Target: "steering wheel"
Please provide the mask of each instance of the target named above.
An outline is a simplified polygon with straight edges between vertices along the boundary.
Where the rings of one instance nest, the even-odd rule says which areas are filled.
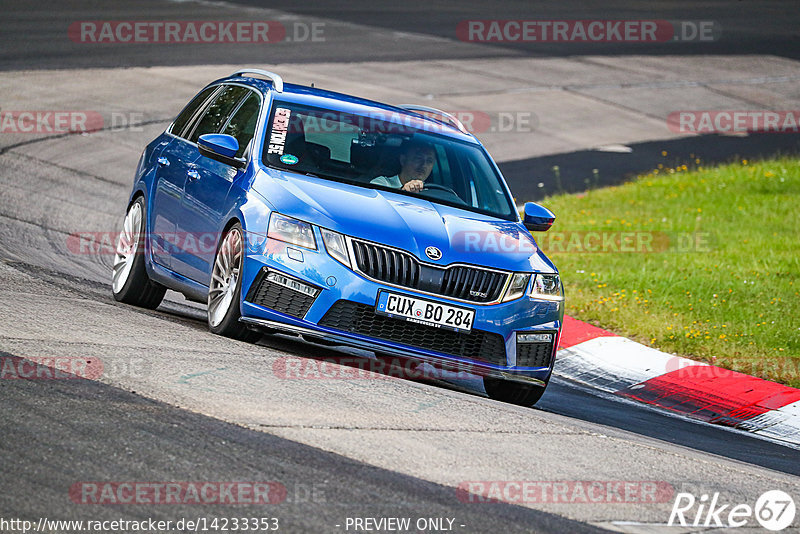
[[[428,189],[440,190],[445,191],[452,194],[457,197],[458,197],[456,192],[450,188],[439,184],[431,183],[424,183],[423,190]]]
[[[451,195],[458,202],[462,204],[466,205],[466,202],[462,199],[459,196],[454,190],[448,187],[439,184],[431,183],[425,183],[422,190],[423,191],[427,190],[442,191]],[[436,195],[437,197],[440,195]]]

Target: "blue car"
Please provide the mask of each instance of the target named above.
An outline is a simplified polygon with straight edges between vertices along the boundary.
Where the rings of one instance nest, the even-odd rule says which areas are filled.
[[[288,333],[321,343],[353,346],[480,376],[490,398],[532,406],[542,395],[550,378],[563,319],[564,295],[557,269],[536,245],[530,231],[546,231],[556,218],[548,209],[533,203],[524,204],[522,218],[500,171],[481,143],[452,115],[424,106],[393,106],[312,87],[284,83],[278,74],[249,68],[213,82],[197,94],[162,134],[148,144],[140,158],[114,261],[112,288],[116,301],[156,309],[168,288],[208,305],[208,327],[215,334],[253,341],[265,333]]]

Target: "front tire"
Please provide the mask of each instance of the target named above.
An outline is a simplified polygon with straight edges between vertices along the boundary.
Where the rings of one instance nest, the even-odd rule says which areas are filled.
[[[545,391],[545,387],[513,382],[492,377],[484,376],[483,381],[486,392],[490,398],[507,403],[530,407],[540,400]]]
[[[128,304],[150,309],[156,309],[161,302],[166,292],[165,287],[149,279],[146,271],[145,262],[144,246],[146,213],[144,198],[139,196],[130,206],[123,222],[123,230],[120,234],[117,244],[112,275],[112,292],[115,300]]]
[[[216,254],[207,300],[208,304],[208,323],[209,329],[212,333],[248,342],[253,342],[262,337],[260,333],[249,329],[239,321],[240,317],[241,277],[244,255],[244,243],[241,225],[237,222],[227,232],[222,239]]]

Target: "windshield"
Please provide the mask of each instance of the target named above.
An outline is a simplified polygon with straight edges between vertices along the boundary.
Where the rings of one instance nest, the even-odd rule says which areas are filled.
[[[386,112],[382,115],[358,115],[284,102],[274,102],[263,149],[262,160],[268,166],[336,181],[425,198],[431,201],[509,220],[518,220],[514,205],[487,154],[477,145],[459,141],[437,133],[443,126],[411,116]],[[423,183],[410,184],[404,191],[402,186],[412,180],[419,180]]]

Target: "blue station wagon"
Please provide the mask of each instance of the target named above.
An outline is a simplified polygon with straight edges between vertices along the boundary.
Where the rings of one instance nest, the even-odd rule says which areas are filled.
[[[209,84],[190,101],[168,128],[145,148],[138,165],[114,261],[112,291],[117,301],[153,309],[160,304],[168,288],[208,305],[208,327],[215,334],[253,341],[265,333],[288,333],[326,344],[353,346],[480,376],[490,398],[531,406],[542,396],[551,374],[564,315],[564,295],[557,269],[537,246],[530,232],[548,230],[556,216],[534,202],[525,204],[521,214],[500,171],[481,143],[453,115],[425,106],[394,106],[311,87],[285,83],[278,74],[249,68]]]

